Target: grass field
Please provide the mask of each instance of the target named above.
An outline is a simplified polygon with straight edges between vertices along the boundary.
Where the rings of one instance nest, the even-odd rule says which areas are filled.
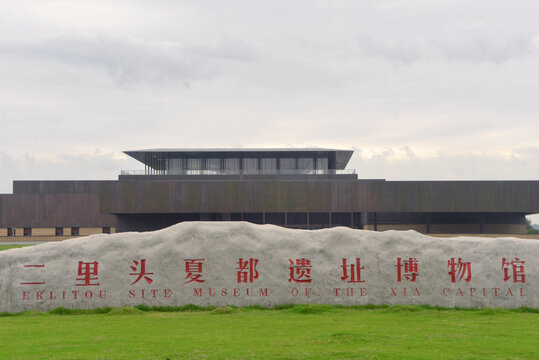
[[[30,245],[0,245],[0,251],[9,249],[14,248],[18,248],[28,246]]]
[[[143,307],[144,312],[136,308],[102,309],[93,314],[72,315],[73,311],[62,309],[48,313],[27,312],[15,316],[6,314],[0,317],[0,358],[5,359],[411,359],[539,359],[539,315],[536,310],[524,309],[520,312],[497,309],[467,310],[430,309],[414,306],[342,308],[325,305],[299,305],[272,310],[251,308],[221,308],[192,311],[193,307],[160,309],[174,312],[156,311]]]

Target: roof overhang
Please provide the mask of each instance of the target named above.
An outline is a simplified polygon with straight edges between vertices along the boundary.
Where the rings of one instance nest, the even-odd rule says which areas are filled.
[[[178,149],[165,148],[161,149],[153,149],[126,151],[123,152],[146,165],[151,166],[156,163],[148,160],[151,159],[163,160],[169,158],[193,158],[202,157],[207,158],[212,156],[221,157],[240,157],[245,158],[250,156],[257,157],[286,157],[287,153],[294,157],[318,157],[327,156],[331,153],[335,154],[335,163],[336,169],[344,169],[349,161],[353,153],[353,150],[347,150],[323,148],[222,148],[190,149],[180,148]]]

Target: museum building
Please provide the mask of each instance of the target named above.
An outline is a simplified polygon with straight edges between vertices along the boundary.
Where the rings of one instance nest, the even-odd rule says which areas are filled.
[[[124,152],[144,164],[144,170],[122,171],[117,181],[13,181],[13,194],[0,194],[0,240],[12,239],[53,240],[99,233],[157,230],[183,221],[246,221],[258,224],[272,224],[289,228],[316,229],[340,226],[377,231],[410,229],[427,234],[521,234],[526,232],[525,215],[539,213],[539,181],[388,181],[381,179],[360,179],[354,170],[345,169],[353,151],[321,148],[302,149],[158,149]]]

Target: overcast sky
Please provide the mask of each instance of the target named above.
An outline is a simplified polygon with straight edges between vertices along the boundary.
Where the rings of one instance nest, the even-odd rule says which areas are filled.
[[[389,180],[539,179],[539,1],[378,0],[196,1],[50,1],[0,0],[0,193],[11,193],[13,179],[116,179],[121,169],[142,169],[141,165],[121,153],[125,150],[166,147],[328,147],[356,150],[348,166],[357,169],[359,178],[385,178]]]

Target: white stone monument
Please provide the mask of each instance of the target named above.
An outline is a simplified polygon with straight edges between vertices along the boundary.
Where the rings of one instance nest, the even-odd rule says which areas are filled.
[[[104,234],[0,252],[0,311],[50,310],[58,307],[77,308],[115,307],[140,304],[180,306],[185,304],[246,306],[256,304],[269,307],[281,304],[314,303],[351,305],[378,304],[424,304],[448,307],[500,307],[511,308],[523,306],[539,308],[538,288],[539,282],[539,241],[513,238],[487,238],[473,237],[433,238],[411,231],[376,232],[338,228],[311,231],[287,229],[270,225],[255,225],[243,222],[193,222],[183,223],[156,232]]]

